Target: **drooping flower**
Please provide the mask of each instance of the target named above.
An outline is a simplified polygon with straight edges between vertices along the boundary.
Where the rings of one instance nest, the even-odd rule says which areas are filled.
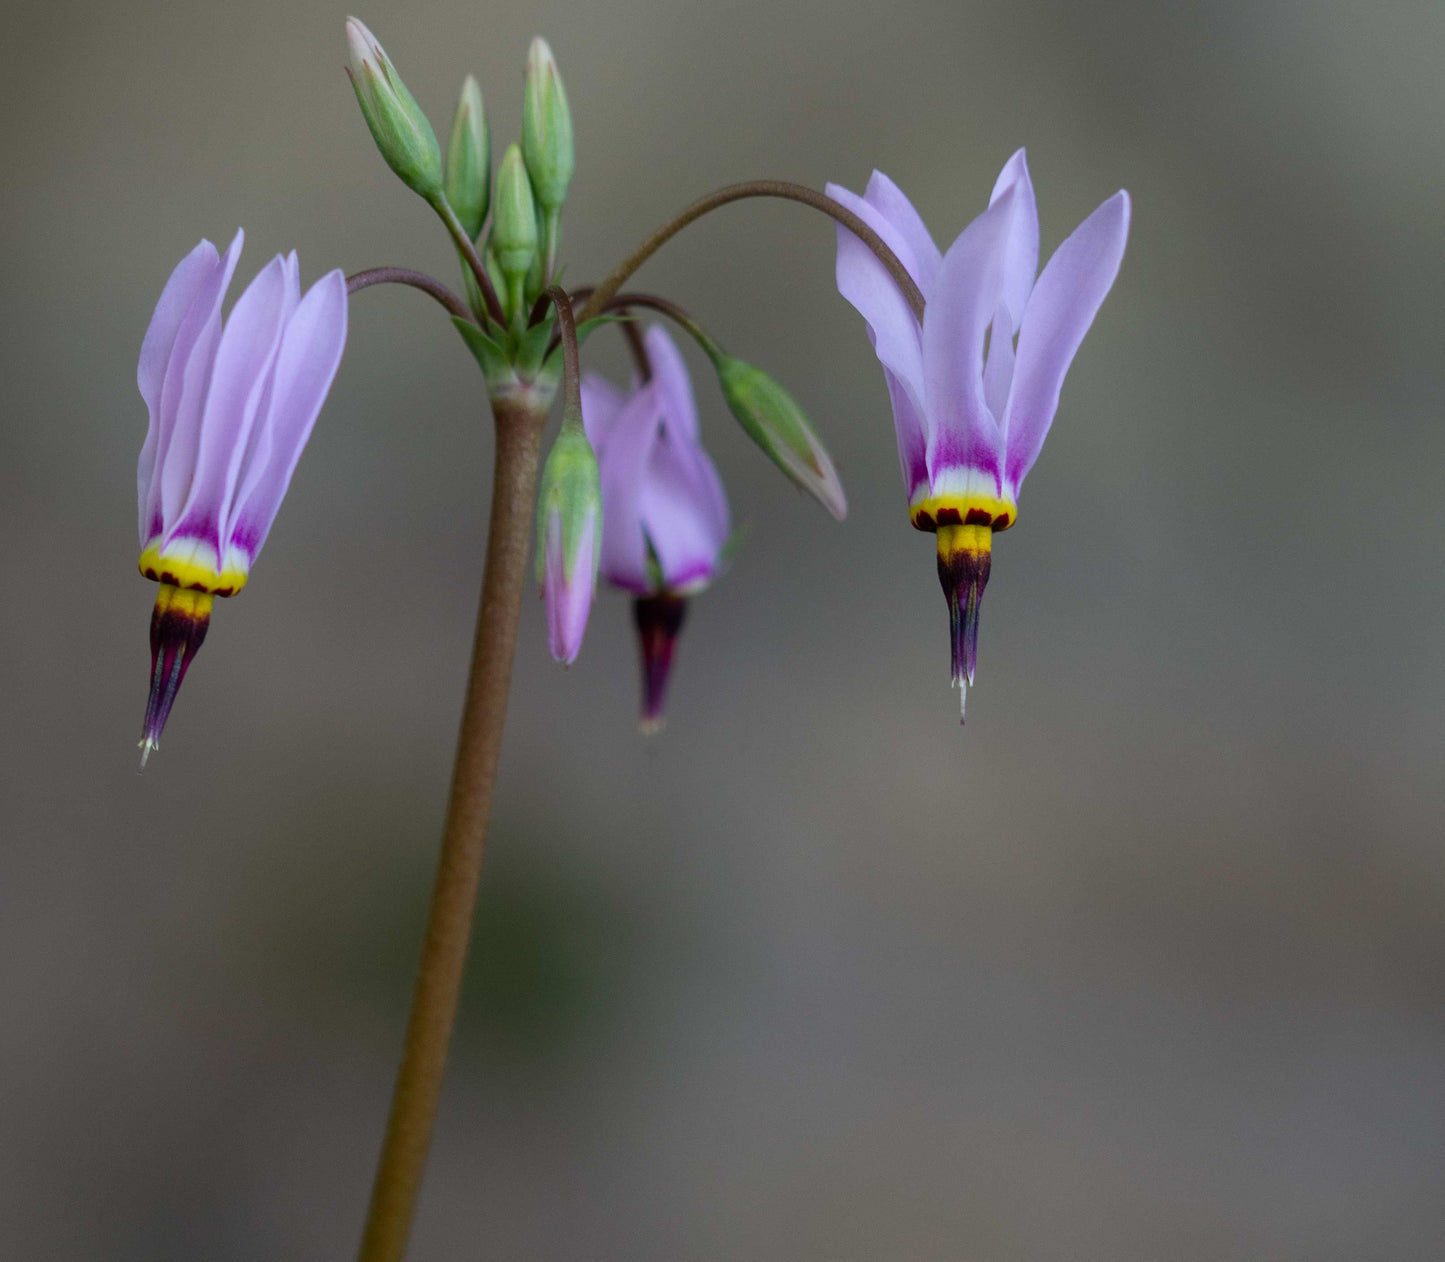
[[[245,237],[239,230],[223,258],[205,239],[177,265],[161,294],[141,349],[137,383],[149,410],[149,426],[138,464],[140,571],[160,585],[151,624],[152,674],[142,738],[142,766],[159,741],[176,693],[207,631],[213,599],[240,591],[261,549],[340,362],[348,325],[345,276],[338,269],[324,276],[302,297],[296,254],[275,257],[246,288],[223,323],[221,310]]]
[[[1063,242],[1036,280],[1039,240],[1037,204],[1022,148],[1003,167],[986,210],[941,254],[913,205],[887,177],[875,170],[863,198],[830,183],[826,193],[873,226],[907,269],[927,302],[921,325],[888,270],[850,230],[838,229],[836,273],[839,290],[863,316],[884,372],[894,416],[901,467],[914,527],[937,534],[938,570],[951,615],[952,681],[960,688],[961,708],[975,673],[979,603],[989,575],[992,534],[1014,524],[1020,486],[1040,452],[1057,407],[1065,373],[1119,269],[1129,228],[1130,200],[1123,190],[1106,200]]]
[[[673,650],[687,609],[687,598],[704,589],[720,573],[731,528],[728,504],[717,470],[701,444],[696,404],[686,366],[675,344],[661,327],[652,326],[642,339],[652,376],[627,395],[594,373],[582,378],[582,400],[585,425],[600,462],[603,505],[603,532],[600,572],[610,584],[632,593],[643,667],[642,730],[654,731],[661,726]]]

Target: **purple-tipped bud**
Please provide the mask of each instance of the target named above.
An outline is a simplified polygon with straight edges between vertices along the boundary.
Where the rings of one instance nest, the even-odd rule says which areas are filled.
[[[638,632],[642,668],[643,694],[640,725],[642,732],[650,735],[660,730],[664,722],[665,699],[675,645],[685,618],[687,603],[685,598],[666,592],[651,596],[636,598],[633,603],[634,621]]]
[[[949,607],[951,640],[951,681],[960,689],[960,716],[963,721],[967,689],[973,682],[976,668],[979,612],[982,595],[990,573],[992,529],[987,526],[944,526],[937,530],[938,575]]]
[[[143,770],[152,751],[156,750],[174,700],[191,662],[205,638],[215,597],[208,593],[161,582],[152,615],[150,634],[152,661],[150,690],[140,746],[142,752],[140,766]]]
[[[581,424],[564,424],[543,469],[538,509],[538,577],[545,600],[550,651],[555,660],[569,665],[579,654],[595,590],[602,531],[602,505],[597,460]]]

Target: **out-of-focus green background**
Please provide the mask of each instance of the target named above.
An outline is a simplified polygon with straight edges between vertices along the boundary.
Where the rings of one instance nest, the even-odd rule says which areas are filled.
[[[662,740],[635,735],[636,668],[626,601],[602,594],[579,663],[565,673],[547,658],[539,602],[528,600],[475,955],[413,1251],[415,1258],[1278,1260],[1437,1259],[1445,1229],[1445,650],[1445,424],[1445,10],[1438,3],[997,1],[618,4],[376,3],[362,12],[441,129],[467,70],[481,77],[498,151],[516,133],[526,40],[550,37],[573,100],[579,156],[565,233],[569,280],[593,279],[664,217],[711,186],[757,175],[862,186],[876,164],[911,194],[944,245],[979,210],[1010,151],[1028,145],[1048,252],[1107,194],[1129,187],[1136,218],[1124,269],[1070,376],[1054,431],[995,556],[969,727],[959,730],[931,541],[907,526],[883,381],[857,316],[833,291],[833,228],[792,205],[734,206],[686,233],[641,274],[794,389],[832,445],[853,509],[841,527],[789,488],[737,431],[700,374],[704,430],[749,535],[728,575],[694,604]],[[249,231],[242,276],[294,245],[305,274],[398,263],[457,277],[441,231],[377,158],[343,75],[342,9],[290,4],[59,3],[9,14],[0,127],[0,513],[11,571],[0,626],[0,1257],[42,1259],[347,1258],[358,1238],[430,882],[478,581],[491,447],[476,368],[437,309],[400,289],[357,296],[346,361],[250,588],[222,606],[149,773],[134,772],[153,589],[135,574],[133,470],[146,419],[133,380],[139,342],[167,271],[199,238]],[[606,331],[587,348],[592,366],[620,373],[626,361]]]

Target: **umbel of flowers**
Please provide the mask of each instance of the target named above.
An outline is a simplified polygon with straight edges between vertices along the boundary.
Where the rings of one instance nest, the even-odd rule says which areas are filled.
[[[953,679],[963,693],[974,678],[979,604],[989,573],[993,535],[1016,521],[1019,491],[1052,423],[1065,374],[1120,265],[1130,218],[1127,194],[1111,196],[1069,236],[1038,275],[1038,219],[1023,151],[1007,161],[986,210],[942,253],[901,191],[876,171],[863,196],[767,180],[724,186],[663,223],[596,285],[562,288],[563,215],[576,161],[569,101],[551,49],[537,38],[525,62],[521,135],[496,161],[482,91],[470,76],[462,84],[445,147],[376,37],[354,18],[346,21],[347,71],[367,127],[388,167],[439,218],[460,260],[463,292],[404,266],[328,272],[303,292],[295,253],[268,262],[222,315],[243,239],[239,231],[223,256],[204,240],[173,269],[143,340],[137,380],[151,419],[138,465],[140,571],[159,586],[152,617],[150,690],[142,732],[142,765],[157,746],[179,688],[206,634],[215,601],[245,586],[342,360],[349,296],[381,283],[413,286],[440,304],[480,368],[495,433],[491,511],[476,633],[438,871],[402,1055],[361,1247],[361,1262],[398,1262],[404,1252],[441,1087],[489,821],[529,552],[533,552],[552,656],[566,664],[579,656],[599,577],[631,596],[642,657],[642,728],[659,728],[673,655],[689,600],[721,575],[733,536],[728,499],[702,439],[699,409],[681,353],[660,324],[640,331],[642,313],[665,317],[692,338],[713,366],[724,402],[744,432],[788,478],[841,520],[847,501],[830,457],[797,402],[772,376],[728,353],[696,317],[664,297],[626,288],[646,259],[698,218],[741,198],[788,199],[837,223],[837,287],[862,315],[885,375],[912,524],[937,536],[938,570],[950,611]],[[580,370],[581,345],[604,324],[626,336],[638,369],[627,390]],[[558,390],[563,394],[562,423],[544,462],[541,437]]]

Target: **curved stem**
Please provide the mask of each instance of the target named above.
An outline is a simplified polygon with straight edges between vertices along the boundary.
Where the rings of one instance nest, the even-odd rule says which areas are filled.
[[[578,315],[579,322],[598,314],[633,273],[666,242],[688,225],[716,208],[734,201],[756,197],[772,197],[796,201],[826,214],[856,234],[875,254],[887,269],[910,304],[916,317],[922,321],[925,303],[923,296],[905,267],[879,235],[862,219],[825,195],[805,186],[782,181],[760,180],[723,187],[695,202],[659,228],[617,266],[611,275],[597,287]]]
[[[493,402],[496,438],[491,515],[479,612],[441,853],[404,1044],[359,1257],[360,1262],[400,1262],[405,1252],[441,1089],[470,936],[500,752],[525,577],[542,430],[547,412],[525,401],[503,400]]]
[[[445,285],[424,273],[402,268],[385,267],[364,270],[346,278],[348,296],[374,285],[388,283],[406,285],[427,293],[454,316],[474,323],[473,316],[462,300]]]
[[[470,237],[445,198],[439,198],[431,203],[447,228],[477,282],[488,315],[505,329],[507,323],[504,311],[482,261]]]
[[[615,296],[605,304],[604,311],[625,310],[636,307],[651,309],[668,317],[697,340],[700,346],[711,356],[721,350],[716,342],[683,307],[658,295],[630,291]]]
[[[575,320],[571,300],[561,286],[551,285],[544,292],[556,308],[558,315],[558,327],[563,353],[564,377],[564,423],[574,422],[581,425],[580,357]]]

